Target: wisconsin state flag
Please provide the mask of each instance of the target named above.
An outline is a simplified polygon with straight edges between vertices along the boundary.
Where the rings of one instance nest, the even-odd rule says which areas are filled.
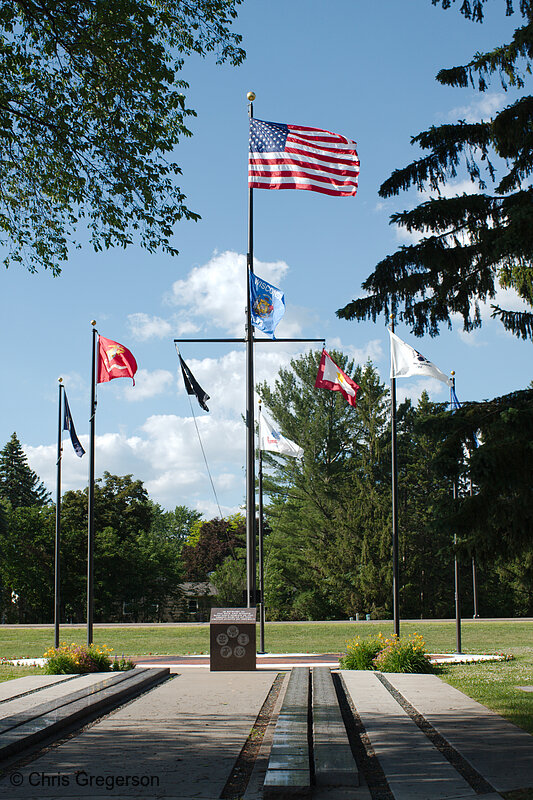
[[[99,335],[99,344],[97,374],[97,383],[107,382],[115,378],[126,377],[131,377],[135,386],[134,376],[137,370],[137,363],[132,353],[123,345]]]
[[[356,396],[359,386],[335,364],[325,349],[323,349],[317,377],[315,383],[315,388],[324,388],[333,391],[339,391],[348,403],[352,406],[356,407]]]

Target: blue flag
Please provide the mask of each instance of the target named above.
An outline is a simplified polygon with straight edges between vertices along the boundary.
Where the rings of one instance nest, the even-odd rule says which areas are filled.
[[[284,294],[278,289],[256,275],[250,271],[251,322],[253,326],[262,331],[273,339],[275,338],[274,333],[276,327],[283,316],[285,311],[285,307]]]
[[[85,452],[77,436],[65,390],[64,395],[64,403],[63,426],[63,430],[69,431],[72,444],[75,452],[81,458]]]
[[[452,386],[450,390],[451,395],[451,399],[450,403],[451,407],[451,410],[455,411],[461,408],[461,404],[457,397],[454,387]]]
[[[455,411],[461,408],[461,404],[456,395],[454,387],[452,385],[451,390],[451,398],[450,402],[451,410]],[[479,447],[479,441],[478,437],[475,432],[473,435],[474,441],[476,448]]]

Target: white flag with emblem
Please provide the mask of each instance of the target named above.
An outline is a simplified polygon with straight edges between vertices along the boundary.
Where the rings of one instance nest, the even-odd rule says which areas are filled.
[[[279,430],[266,419],[262,412],[259,416],[260,449],[269,451],[293,457],[303,457],[303,449],[293,442],[282,435]]]
[[[412,347],[397,337],[393,332],[389,330],[391,349],[391,378],[416,376],[420,375],[433,377],[445,383],[450,387],[452,384],[452,379],[447,376],[437,367]]]

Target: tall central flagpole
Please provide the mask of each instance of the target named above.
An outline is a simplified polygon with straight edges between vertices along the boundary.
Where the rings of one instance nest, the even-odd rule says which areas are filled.
[[[88,544],[87,567],[87,646],[91,645],[93,641],[94,595],[94,554],[95,532],[94,510],[95,470],[95,424],[96,402],[96,354],[98,333],[95,327],[96,320],[90,321],[93,327],[92,336],[91,396],[90,415],[90,439],[89,462],[88,505]]]
[[[393,579],[393,612],[394,634],[400,636],[399,584],[399,552],[398,529],[398,488],[397,457],[396,406],[396,379],[391,376],[391,438],[392,482],[392,545]],[[392,333],[394,333],[394,314],[390,315]]]
[[[248,239],[247,272],[246,280],[247,286],[246,327],[245,335],[246,339],[246,557],[247,579],[246,595],[248,608],[256,605],[256,548],[255,525],[255,438],[254,411],[254,379],[253,356],[253,336],[250,281],[250,276],[253,272],[253,189],[249,186],[248,193]],[[253,101],[256,95],[252,92],[248,92],[247,97],[249,104],[249,118],[253,119]]]
[[[455,602],[456,624],[456,652],[460,654],[462,652],[461,633],[461,609],[460,586],[460,576],[459,563],[456,546],[457,546],[457,535],[454,530],[454,580]],[[450,390],[450,402],[452,402],[455,389],[455,372],[451,371],[452,384]],[[457,500],[458,492],[457,480],[453,481],[453,500]]]
[[[264,551],[263,547],[264,543],[263,508],[263,479],[262,456],[261,425],[262,418],[261,415],[262,408],[260,399],[259,402],[259,432],[258,455],[258,537],[259,577],[259,594],[260,600],[259,604],[260,614],[260,642],[259,653],[265,653],[265,603],[264,580]]]
[[[61,507],[61,476],[62,454],[62,393],[64,390],[62,383],[63,378],[59,377],[58,410],[58,430],[57,453],[56,505],[55,532],[54,578],[54,647],[58,649],[59,645],[60,633],[59,629],[60,623],[60,529]]]

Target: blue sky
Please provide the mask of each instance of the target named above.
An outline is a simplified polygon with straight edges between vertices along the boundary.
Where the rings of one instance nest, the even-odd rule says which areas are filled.
[[[408,239],[388,222],[390,214],[422,200],[416,191],[383,202],[376,192],[384,179],[418,155],[409,138],[433,124],[485,117],[514,99],[496,83],[485,94],[439,86],[434,77],[440,68],[467,62],[473,54],[508,40],[520,17],[505,18],[503,2],[489,2],[484,25],[463,20],[456,5],[446,13],[426,0],[367,2],[339,0],[333,5],[319,0],[262,3],[247,0],[234,27],[243,35],[248,58],[240,68],[216,65],[213,59],[190,59],[181,75],[189,82],[188,103],[199,115],[189,123],[194,135],[178,146],[176,156],[184,172],[180,184],[202,221],[177,225],[174,242],[180,251],[178,258],[149,254],[137,247],[95,254],[87,247],[74,251],[57,279],[44,271],[34,276],[14,267],[2,273],[3,392],[1,401],[0,444],[16,430],[33,468],[55,492],[55,454],[57,430],[57,377],[63,375],[77,429],[84,445],[88,434],[91,319],[96,319],[99,333],[131,348],[140,366],[136,388],[123,379],[98,387],[96,470],[141,477],[153,498],[169,509],[183,503],[211,517],[218,513],[200,451],[189,404],[178,371],[173,339],[180,336],[211,337],[243,336],[244,327],[245,254],[247,245],[247,90],[255,90],[254,114],[261,119],[322,127],[356,140],[361,162],[359,192],[355,198],[331,198],[310,191],[254,191],[256,273],[285,291],[287,311],[278,336],[326,338],[328,347],[340,348],[362,362],[370,357],[384,380],[388,381],[388,344],[384,318],[375,324],[338,321],[334,312],[360,293],[360,286],[378,261]],[[236,510],[244,500],[244,348],[213,344],[183,344],[181,353],[211,398],[209,414],[195,409],[223,514]],[[459,325],[435,338],[415,339],[401,323],[395,331],[446,372],[456,371],[458,397],[475,401],[525,387],[533,378],[531,346],[505,333],[486,311],[484,328],[466,336]],[[269,343],[256,349],[256,380],[275,380],[278,369],[300,350]],[[84,487],[87,481],[87,457],[78,460],[65,440],[63,489]],[[416,399],[426,387],[434,400],[445,401],[448,388],[438,381],[398,380],[398,394]],[[460,175],[447,192],[470,191],[469,183]]]

